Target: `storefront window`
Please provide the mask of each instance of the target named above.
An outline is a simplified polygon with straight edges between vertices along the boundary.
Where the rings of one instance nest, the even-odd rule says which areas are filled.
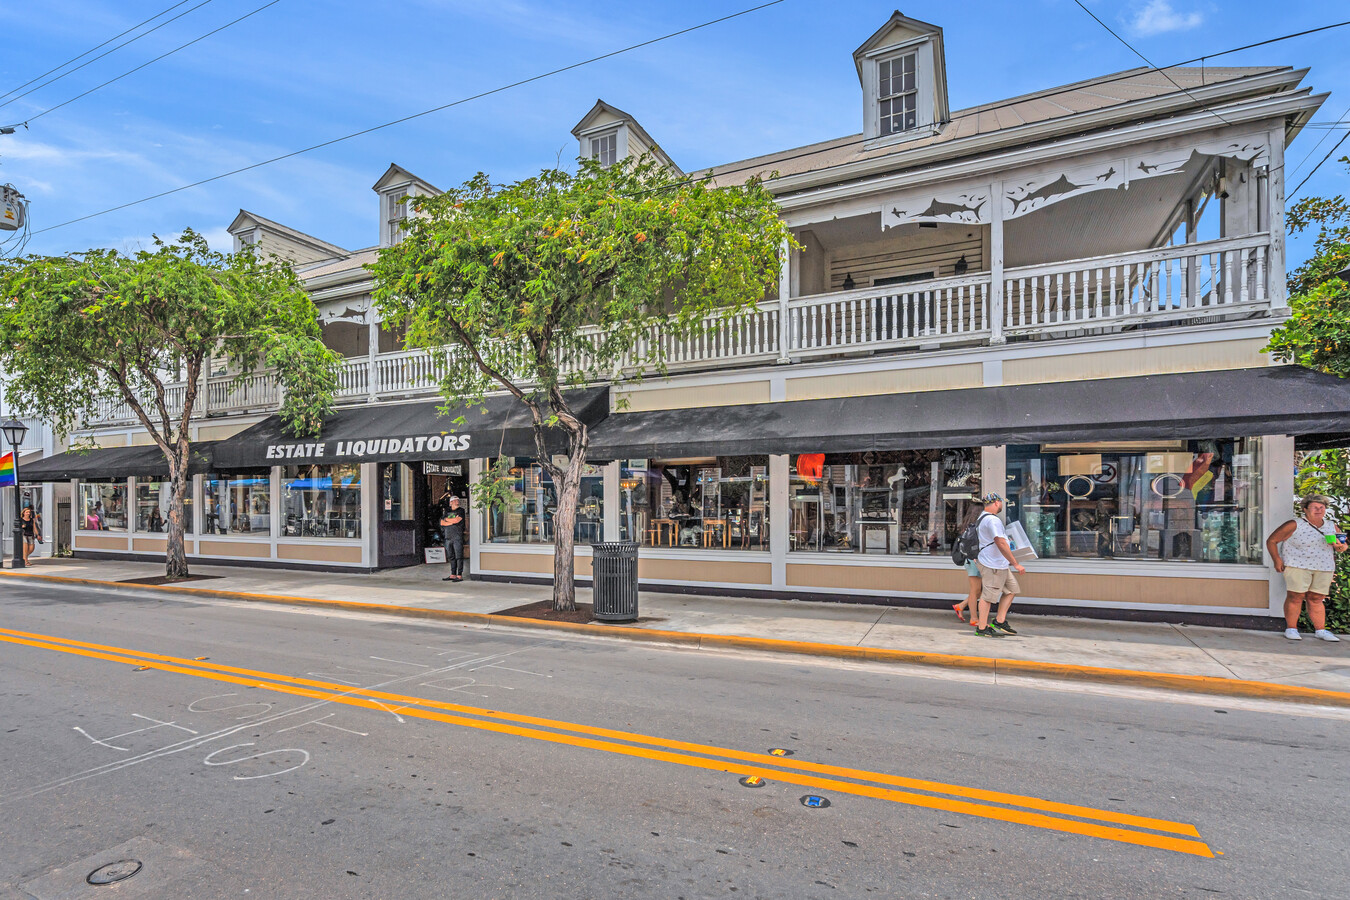
[[[271,532],[270,475],[263,473],[230,473],[203,480],[204,529],[207,534],[246,534],[267,537]]]
[[[172,496],[171,483],[167,481],[147,481],[138,479],[136,483],[136,531],[148,533],[167,533]],[[185,492],[184,503],[184,533],[189,534],[193,533],[193,505],[192,486],[189,481]]]
[[[1156,442],[1110,442],[1008,446],[1008,521],[1020,521],[1040,557],[1155,559],[1175,561],[1242,563],[1262,563],[1261,482],[1260,438]]]
[[[287,466],[282,468],[282,505],[283,521],[282,534],[286,536],[328,538],[361,538],[362,502],[360,464]]]
[[[552,543],[554,539],[554,521],[557,505],[557,489],[549,473],[533,459],[525,457],[508,457],[504,459],[507,494],[507,500],[483,511],[483,540],[493,543]],[[595,465],[585,465],[583,474],[574,529],[574,539],[578,544],[603,540],[603,467]]]
[[[948,554],[959,533],[960,524],[981,491],[981,455],[979,447],[946,449],[835,454],[802,454],[791,458],[789,500],[789,545],[790,551],[881,554]]]
[[[620,537],[625,540],[635,540],[647,546],[670,549],[769,550],[769,484],[767,455],[669,460],[625,460],[620,466]]]
[[[80,508],[80,520],[76,526],[86,530],[119,531],[126,531],[128,527],[127,487],[124,481],[95,483],[83,482],[79,484]]]

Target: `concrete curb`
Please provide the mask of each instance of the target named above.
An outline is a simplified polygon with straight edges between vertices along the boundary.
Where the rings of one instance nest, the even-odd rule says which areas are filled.
[[[56,583],[164,592],[177,595],[346,610],[491,627],[567,632],[579,635],[707,649],[720,649],[813,656],[862,661],[895,663],[1016,676],[1152,688],[1212,695],[1350,708],[1350,693],[1257,681],[1053,663],[748,637],[658,630],[619,625],[554,622],[510,616],[360,602],[196,588],[173,585],[133,585],[125,583],[22,572],[0,571],[0,575]]]

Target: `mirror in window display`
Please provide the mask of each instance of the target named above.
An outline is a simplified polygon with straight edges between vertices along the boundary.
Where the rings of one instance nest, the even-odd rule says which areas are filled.
[[[557,509],[557,488],[548,472],[535,459],[524,457],[506,457],[505,496],[504,502],[482,511],[485,541],[493,543],[517,543],[548,544],[554,541],[554,519]],[[574,541],[587,544],[603,540],[603,467],[587,464],[583,469],[574,529]]]
[[[270,536],[271,528],[270,473],[230,473],[203,479],[203,507],[205,534]]]
[[[170,481],[143,481],[139,479],[136,482],[136,531],[146,533],[167,533],[172,496],[172,487]],[[190,534],[194,532],[192,487],[189,483],[184,498],[184,534]]]
[[[83,482],[79,484],[80,500],[80,520],[79,527],[85,530],[102,531],[128,531],[127,487],[125,482]]]
[[[620,466],[620,537],[654,547],[692,549],[746,550],[767,551],[769,544],[769,484],[767,455],[678,459],[624,460]]]
[[[972,498],[980,495],[981,448],[950,448],[946,449],[829,454],[802,454],[791,458],[789,494],[789,547],[791,551],[878,554],[949,554]]]
[[[282,533],[285,537],[360,539],[362,511],[360,464],[287,466],[282,468]]]
[[[1262,563],[1260,438],[1243,438],[1153,443],[1138,442],[1025,445],[1008,447],[1008,519],[1020,521],[1040,557],[1149,559],[1193,562]]]

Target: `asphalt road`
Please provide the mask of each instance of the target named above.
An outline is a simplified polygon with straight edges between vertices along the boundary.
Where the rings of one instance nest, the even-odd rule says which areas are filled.
[[[1039,687],[978,685],[836,662],[769,659],[292,609],[8,583],[0,586],[0,896],[45,899],[111,895],[154,898],[707,897],[1345,897],[1349,723],[1345,715],[1204,705]],[[96,868],[125,858],[141,862],[140,872],[109,889],[85,883]],[[827,799],[827,808],[802,805],[808,794]],[[758,774],[765,784],[746,788],[739,779]]]

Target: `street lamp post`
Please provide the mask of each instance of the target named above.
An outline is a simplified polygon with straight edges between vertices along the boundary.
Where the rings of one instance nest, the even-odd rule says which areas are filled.
[[[12,447],[14,472],[14,510],[13,557],[12,568],[17,569],[24,568],[22,521],[21,517],[22,503],[18,475],[18,466],[19,448],[25,439],[28,428],[22,421],[12,418],[0,425],[4,438]]]

